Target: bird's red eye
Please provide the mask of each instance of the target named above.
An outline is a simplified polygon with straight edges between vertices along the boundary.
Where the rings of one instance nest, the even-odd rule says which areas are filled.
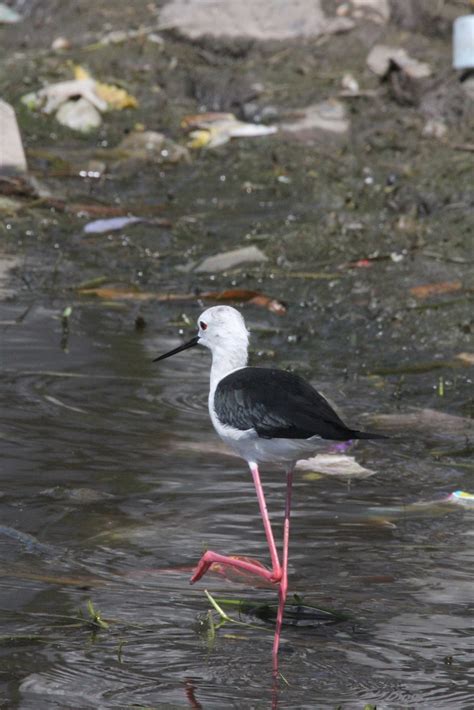
[[[200,321],[199,325],[202,330],[206,330],[208,326],[206,325],[208,324],[202,321]]]

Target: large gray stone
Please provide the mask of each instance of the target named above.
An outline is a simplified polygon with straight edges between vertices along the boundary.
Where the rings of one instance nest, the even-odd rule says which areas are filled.
[[[306,37],[313,37],[347,31],[354,26],[353,20],[345,17],[327,17],[322,9],[320,0],[238,0],[172,0],[160,12],[160,24],[162,28],[178,30],[182,34],[192,39],[208,35],[217,37],[242,38],[261,40],[285,40]]]

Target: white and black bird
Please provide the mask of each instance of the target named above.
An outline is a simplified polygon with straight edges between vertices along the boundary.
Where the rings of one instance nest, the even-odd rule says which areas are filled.
[[[191,580],[192,584],[202,577],[213,563],[225,564],[254,573],[267,580],[279,584],[279,604],[273,651],[273,665],[276,672],[280,634],[287,591],[287,574],[292,478],[296,461],[309,456],[321,449],[325,441],[340,441],[386,438],[381,435],[364,432],[348,427],[340,418],[325,398],[300,376],[283,370],[247,366],[249,334],[242,316],[236,309],[228,306],[215,306],[204,311],[198,319],[198,334],[186,343],[155,359],[156,362],[198,345],[203,345],[212,351],[212,364],[210,373],[209,412],[214,428],[223,441],[247,462],[252,473],[269,548],[272,565],[271,571],[258,563],[209,551],[203,555]],[[275,543],[267,510],[258,467],[260,463],[284,464],[287,474],[287,489],[283,541],[283,555],[281,564]]]

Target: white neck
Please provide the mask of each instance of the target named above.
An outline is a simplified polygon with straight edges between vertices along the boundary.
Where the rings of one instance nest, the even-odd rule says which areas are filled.
[[[210,374],[210,392],[214,392],[220,380],[232,371],[246,366],[248,359],[248,349],[247,338],[243,343],[233,343],[231,348],[224,343],[213,348],[212,353],[212,364]]]

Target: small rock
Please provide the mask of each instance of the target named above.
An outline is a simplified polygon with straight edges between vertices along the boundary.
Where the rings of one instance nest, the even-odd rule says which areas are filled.
[[[176,163],[182,160],[186,161],[190,160],[187,148],[176,143],[161,133],[156,131],[135,131],[127,135],[116,148],[117,153],[133,159],[151,161],[161,163]]]
[[[235,267],[243,263],[262,263],[268,260],[265,254],[257,246],[250,246],[239,249],[226,252],[209,257],[203,260],[195,269],[196,272],[221,272]]]
[[[84,133],[88,133],[97,128],[101,125],[102,119],[98,110],[83,97],[76,101],[72,100],[67,101],[61,105],[56,114],[56,118],[59,123],[73,130]]]

